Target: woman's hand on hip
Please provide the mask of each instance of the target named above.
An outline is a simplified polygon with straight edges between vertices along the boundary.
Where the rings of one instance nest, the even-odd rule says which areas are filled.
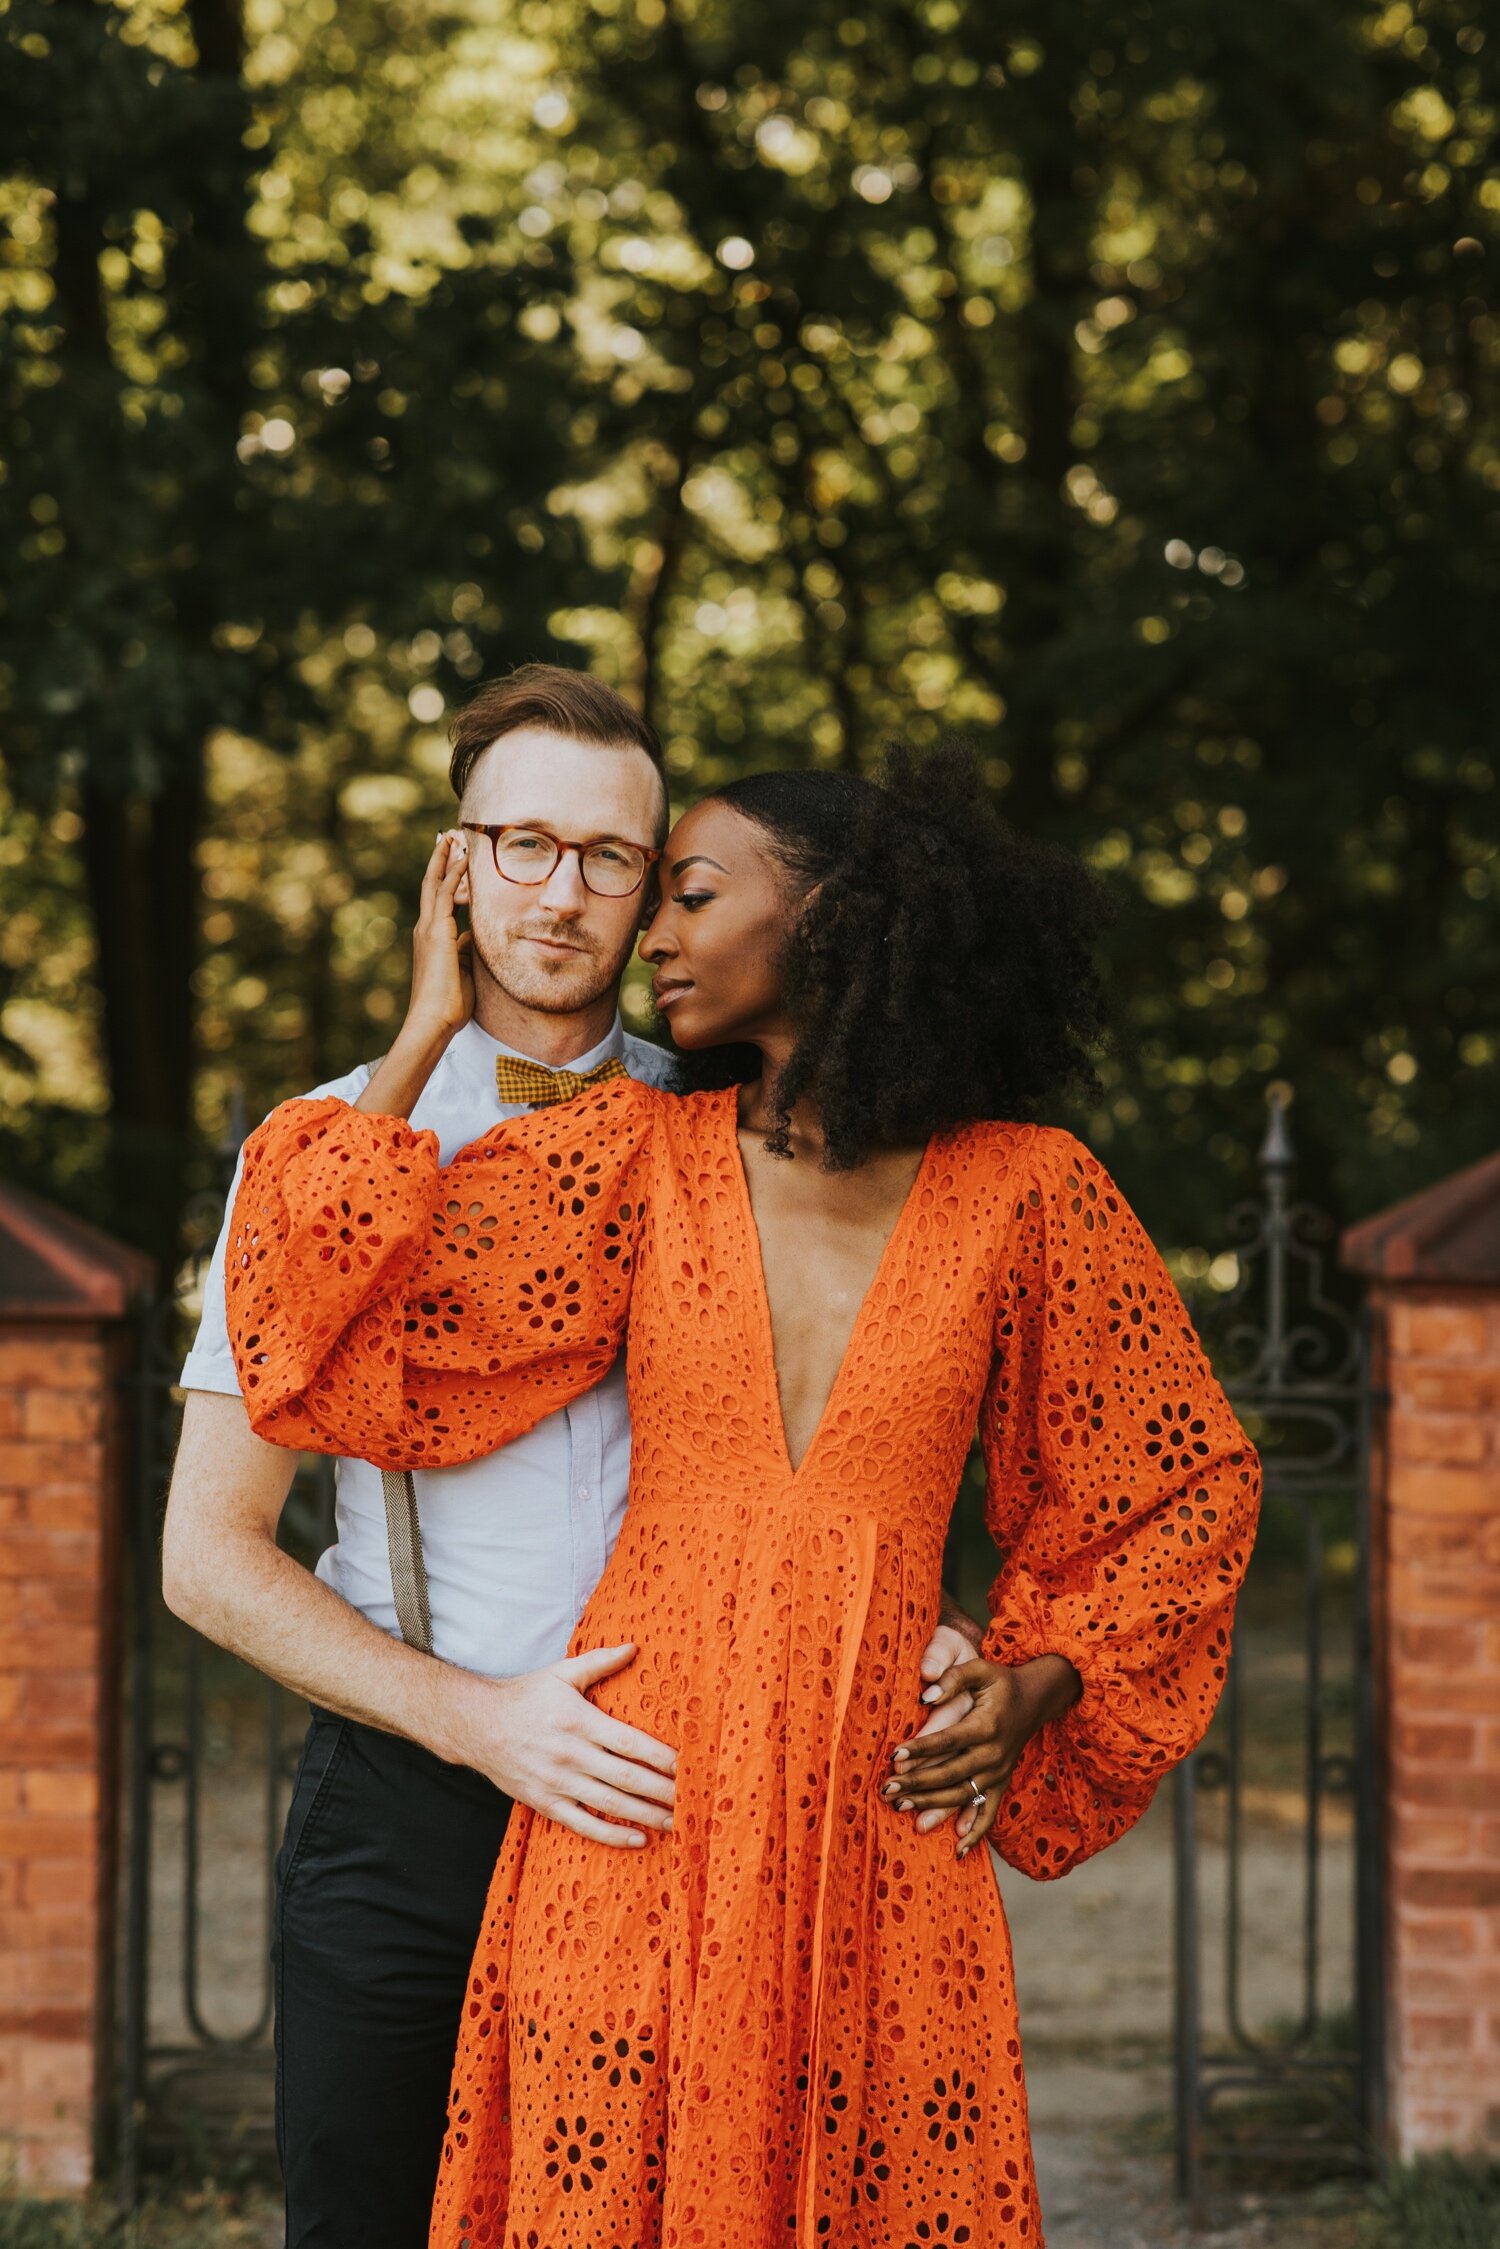
[[[944,1593],[940,1607],[939,1622],[923,1653],[920,1666],[924,1703],[936,1694],[946,1674],[974,1657],[982,1644],[983,1628]],[[918,1739],[945,1731],[971,1710],[971,1698],[962,1692],[939,1696],[919,1732]],[[954,1818],[954,1808],[925,1811],[916,1821],[920,1832],[932,1831]]]
[[[1064,1656],[1044,1655],[1022,1665],[1004,1667],[975,1656],[952,1666],[928,1692],[933,1714],[920,1732],[894,1750],[891,1776],[882,1784],[882,1795],[900,1810],[912,1814],[924,1832],[957,1810],[958,1853],[961,1858],[987,1835],[997,1815],[1002,1791],[1027,1743],[1043,1724],[1064,1714],[1078,1698],[1082,1686],[1074,1667]]]

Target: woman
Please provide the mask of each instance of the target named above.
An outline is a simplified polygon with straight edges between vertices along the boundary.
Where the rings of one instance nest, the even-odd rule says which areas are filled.
[[[408,1467],[461,1462],[501,1444],[594,1382],[627,1336],[634,1441],[631,1500],[621,1541],[580,1626],[580,1644],[639,1643],[636,1662],[597,1690],[600,1706],[677,1748],[675,1823],[624,1853],[519,1812],[501,1855],[472,1975],[431,2237],[443,2249],[817,2249],[1040,2243],[1006,1923],[982,1837],[1029,1875],[1055,1876],[1125,1831],[1213,1713],[1253,1526],[1258,1472],[1158,1257],[1101,1166],[1069,1135],[1025,1121],[1086,1065],[1099,1014],[1088,954],[1095,895],[1075,863],[1002,836],[960,751],[916,768],[896,755],[883,787],[832,774],[767,774],[719,791],[676,826],[643,949],[678,1047],[758,1049],[759,1077],[681,1098],[623,1081],[491,1132],[440,1173],[432,1139],[401,1122],[449,1032],[459,853],[437,856],[411,1016],[356,1112],[335,1101],[288,1103],[251,1140],[237,1212],[229,1310],[251,1422],[264,1437]],[[937,1604],[944,1532],[977,1419],[988,1465],[988,1521],[1004,1556],[984,1656],[942,1683],[973,1706],[945,1733],[913,1740],[907,1717]],[[933,1826],[960,1806],[958,1849]]]

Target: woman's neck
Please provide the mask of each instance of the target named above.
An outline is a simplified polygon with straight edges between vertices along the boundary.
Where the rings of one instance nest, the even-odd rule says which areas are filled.
[[[780,1122],[773,1108],[772,1097],[776,1083],[790,1059],[796,1043],[794,1032],[754,1040],[762,1055],[762,1070],[759,1078],[741,1086],[739,1101],[739,1122],[741,1129],[764,1137]],[[820,1161],[826,1149],[826,1134],[817,1108],[805,1097],[793,1104],[788,1121],[788,1136],[794,1153],[806,1154]]]

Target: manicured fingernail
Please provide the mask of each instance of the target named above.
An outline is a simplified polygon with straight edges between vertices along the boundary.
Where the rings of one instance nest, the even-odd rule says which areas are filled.
[[[891,1781],[882,1788],[882,1795],[888,1800],[893,1798],[899,1793],[900,1785],[899,1781]]]
[[[908,1813],[914,1810],[914,1803],[912,1799],[903,1798],[898,1802],[897,1807],[898,1811],[904,1813]]]
[[[925,1704],[931,1704],[942,1699],[943,1690],[940,1683],[927,1688],[920,1699]]]
[[[893,1761],[899,1764],[905,1762],[909,1759],[910,1751],[905,1747],[898,1747],[893,1753]]]

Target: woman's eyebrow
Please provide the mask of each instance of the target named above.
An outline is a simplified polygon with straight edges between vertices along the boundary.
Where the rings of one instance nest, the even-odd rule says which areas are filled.
[[[729,870],[703,853],[686,856],[674,864],[671,871],[674,879],[679,876],[688,868],[698,864],[707,865],[727,874]]]

